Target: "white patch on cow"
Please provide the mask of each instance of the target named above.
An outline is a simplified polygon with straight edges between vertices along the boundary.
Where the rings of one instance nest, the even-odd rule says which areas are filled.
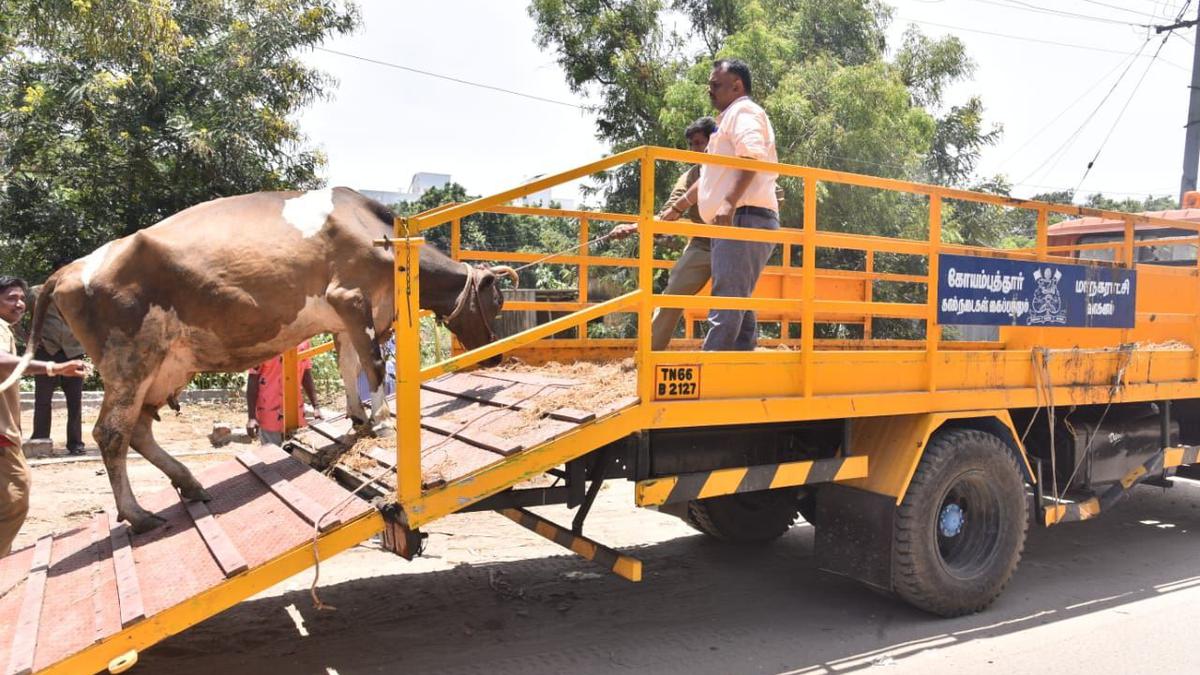
[[[365,332],[369,339],[373,341],[375,340],[376,335],[375,331],[373,327],[367,326]]]
[[[102,267],[112,242],[105,244],[84,258],[85,264],[81,274],[81,279],[86,293],[91,294],[91,282],[93,277]]]
[[[334,208],[332,188],[306,192],[301,196],[285,200],[282,215],[284,220],[301,232],[302,236],[307,238],[315,235],[321,230]]]

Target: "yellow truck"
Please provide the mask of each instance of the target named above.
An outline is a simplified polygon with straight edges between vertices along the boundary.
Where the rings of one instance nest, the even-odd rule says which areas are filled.
[[[333,462],[342,428],[323,422],[284,448],[337,478],[340,487],[296,460],[265,447],[202,480],[216,496],[211,514],[180,511],[178,498],[159,500],[180,529],[169,537],[132,535],[107,520],[68,540],[55,537],[0,561],[0,580],[25,577],[24,591],[0,597],[0,617],[20,626],[12,640],[0,640],[0,661],[17,664],[11,671],[71,672],[126,667],[141,649],[379,531],[386,547],[408,558],[421,552],[423,527],[452,512],[493,510],[634,582],[643,578],[639,560],[584,536],[585,519],[604,480],[633,480],[636,504],[680,516],[709,536],[733,543],[761,543],[780,537],[801,515],[815,527],[815,553],[823,569],[860,580],[934,614],[952,616],[983,610],[1000,594],[1019,563],[1028,526],[1047,527],[1097,516],[1139,484],[1169,485],[1176,468],[1197,463],[1200,452],[1200,264],[1194,255],[1200,225],[1189,219],[1100,211],[800,166],[783,165],[642,146],[485,198],[396,220],[394,237],[378,242],[395,252],[397,376],[395,445],[356,446]],[[432,228],[449,227],[450,254],[457,260],[528,264],[546,259],[544,252],[473,250],[463,246],[462,219],[492,211],[577,220],[579,246],[548,261],[578,268],[579,294],[574,302],[509,301],[503,310],[567,313],[547,323],[421,368],[417,249]],[[803,220],[773,232],[656,220],[655,166],[667,162],[712,164],[777,173],[797,185]],[[750,299],[655,294],[655,276],[672,264],[656,256],[655,238],[697,236],[771,242],[782,251]],[[904,239],[835,231],[822,221],[822,194],[846,186],[866,192],[901,194],[920,204],[927,223],[919,237]],[[525,195],[633,163],[639,173],[641,202],[635,214],[511,206]],[[1032,246],[1015,250],[967,246],[943,240],[943,209],[960,203],[1026,212],[1037,227]],[[708,308],[754,309],[779,335],[752,352],[698,352],[696,322]],[[682,307],[689,327],[667,352],[651,350],[649,323],[658,307]],[[597,267],[624,268],[637,275],[633,291],[589,303],[588,280]],[[193,567],[194,583],[172,596],[139,580],[167,559]],[[1092,243],[1055,237],[1051,219],[1102,218],[1116,235]],[[638,222],[637,254],[621,258],[596,249],[595,235],[620,222]],[[588,325],[612,315],[633,316],[636,338],[588,339]],[[63,563],[116,571],[90,574],[92,592],[57,593]],[[69,615],[96,607],[94,640],[63,647]],[[573,523],[556,523],[528,509],[546,503],[576,508]],[[855,252],[860,268],[821,266],[821,250]],[[539,370],[538,363],[584,361],[608,364],[592,371]],[[919,262],[904,273],[876,264],[895,255]],[[478,370],[473,367],[499,354],[524,365]],[[1139,252],[1164,244],[1180,248],[1169,262]],[[903,338],[873,328],[888,320],[907,322]],[[990,339],[965,340],[963,326],[988,326]],[[113,598],[121,613],[102,623],[101,598]],[[905,297],[878,293],[887,283],[919,289]],[[1170,243],[1138,233],[1169,228]],[[278,537],[253,536],[264,521]],[[170,554],[186,544],[193,555]]]

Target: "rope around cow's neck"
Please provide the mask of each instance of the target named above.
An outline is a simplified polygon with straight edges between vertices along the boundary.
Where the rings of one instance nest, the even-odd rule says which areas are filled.
[[[467,273],[463,288],[458,297],[454,308],[451,313],[441,319],[442,325],[447,325],[461,314],[468,305],[472,289],[478,294],[477,280],[474,267],[465,262],[461,262]],[[523,270],[543,263],[554,258],[607,240],[612,237],[612,232],[605,234],[558,251],[553,252],[513,269],[514,274]]]

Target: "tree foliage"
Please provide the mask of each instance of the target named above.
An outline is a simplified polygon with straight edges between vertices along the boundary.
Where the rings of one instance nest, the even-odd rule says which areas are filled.
[[[705,86],[713,58],[734,57],[748,61],[754,74],[754,97],[768,110],[777,134],[780,162],[964,186],[971,180],[981,150],[999,140],[999,126],[988,126],[978,96],[948,106],[944,100],[947,87],[970,76],[973,66],[961,41],[952,36],[933,40],[911,27],[890,55],[885,30],[892,20],[892,9],[875,0],[532,0],[529,10],[536,22],[539,45],[554,52],[571,88],[596,98],[597,135],[618,150],[643,144],[683,145],[682,131],[695,117],[711,113]],[[875,234],[915,235],[924,221],[894,214],[904,199],[831,187],[820,196],[822,226],[856,231],[869,226]],[[634,173],[626,171],[603,176],[610,208],[630,208],[636,197]],[[797,225],[803,208],[798,194],[789,194],[782,213],[784,225]],[[669,174],[659,184],[660,197],[669,183]]]
[[[217,197],[260,190],[313,187],[324,157],[308,146],[292,116],[325,92],[331,79],[302,63],[296,53],[356,27],[358,11],[334,0],[0,0],[0,179],[1,267],[35,279],[46,275],[52,263],[77,258],[110,239],[132,233],[186,207]]]

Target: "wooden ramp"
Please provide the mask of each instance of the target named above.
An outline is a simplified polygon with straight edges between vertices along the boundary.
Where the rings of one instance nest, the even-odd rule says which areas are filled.
[[[422,384],[422,464],[423,486],[427,489],[437,488],[525,450],[550,442],[584,425],[635,404],[636,396],[622,396],[614,383],[496,369],[449,374]],[[395,492],[395,451],[392,438],[380,438],[375,445],[360,443],[354,452],[342,457],[338,465],[339,477],[355,485],[374,479],[374,488],[363,493],[381,495]],[[339,416],[298,432],[295,438],[318,456],[347,446],[344,436],[350,431],[351,421]],[[579,448],[586,452],[595,448]]]
[[[209,503],[184,503],[173,489],[142,498],[142,505],[166,520],[165,524],[146,534],[134,534],[111,514],[100,514],[88,524],[68,532],[43,537],[34,546],[15,552],[0,561],[0,673],[11,675],[34,672],[93,673],[136,658],[136,652],[190,626],[314,564],[313,529],[320,523],[319,551],[322,559],[368,538],[381,529],[383,520],[369,504],[273,446],[262,446],[196,475],[213,497]]]

